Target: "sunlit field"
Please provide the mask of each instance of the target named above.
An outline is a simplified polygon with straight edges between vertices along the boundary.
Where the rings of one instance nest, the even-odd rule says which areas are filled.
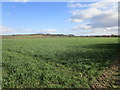
[[[120,45],[118,43],[118,38],[112,37],[69,37],[65,38],[59,37],[55,38],[49,37],[51,38],[44,38],[24,39],[3,39],[3,57],[2,64],[3,68],[3,72],[2,74],[3,78],[2,87],[5,88],[90,88],[90,84],[94,82],[96,78],[100,76],[101,75],[103,70],[110,66],[114,61],[116,57],[118,54],[118,50],[120,49]]]

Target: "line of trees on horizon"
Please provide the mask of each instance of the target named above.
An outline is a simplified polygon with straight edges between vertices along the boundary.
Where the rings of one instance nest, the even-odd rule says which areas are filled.
[[[48,36],[62,36],[67,37],[65,36],[70,37],[120,37],[120,35],[113,35],[115,34],[109,35],[86,35],[82,36],[81,34],[81,36],[77,36],[73,34],[66,34],[68,35],[62,34],[15,34],[11,35],[1,35],[4,36],[33,36],[37,35]]]

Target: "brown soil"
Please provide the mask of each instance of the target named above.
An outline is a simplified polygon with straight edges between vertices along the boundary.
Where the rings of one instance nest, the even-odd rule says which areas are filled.
[[[94,83],[90,85],[91,89],[94,90],[98,90],[102,88],[104,88],[108,89],[108,88],[112,89],[117,88],[118,89],[119,88],[120,90],[120,56],[119,54],[111,66],[105,70],[104,70],[102,75],[93,82]]]

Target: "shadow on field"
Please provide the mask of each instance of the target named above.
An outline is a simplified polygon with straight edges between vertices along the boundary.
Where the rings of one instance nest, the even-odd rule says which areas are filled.
[[[92,45],[84,47],[85,46],[81,47],[77,46],[76,47],[74,46],[69,48],[73,48],[67,52],[63,52],[59,54],[58,55],[57,57],[60,61],[58,63],[62,64],[69,67],[69,66],[76,70],[77,68],[77,71],[82,70],[84,69],[82,68],[89,70],[93,64],[93,68],[94,66],[99,68],[97,69],[100,70],[104,68],[105,67],[109,66],[113,61],[119,53],[120,48],[120,44],[99,44],[95,45]],[[81,69],[80,70],[80,65],[81,65]],[[85,66],[86,64],[87,66],[87,67]],[[84,51],[81,51],[82,50]],[[90,65],[90,68],[89,67]]]

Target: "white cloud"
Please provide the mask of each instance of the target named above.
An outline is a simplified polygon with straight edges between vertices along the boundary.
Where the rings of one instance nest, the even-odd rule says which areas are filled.
[[[4,26],[0,26],[0,35],[7,34],[14,32],[15,30],[11,28]]]
[[[91,25],[93,28],[106,27],[111,27],[118,26],[118,13],[116,12],[110,12],[108,11],[104,13],[93,18],[92,21]]]
[[[86,4],[82,4],[78,3],[74,4],[71,3],[67,6],[73,8],[79,7],[77,8],[82,7],[88,7],[88,5]]]
[[[77,10],[71,11],[72,15],[70,19],[72,22],[76,22],[77,20],[77,24],[79,20],[81,22],[82,20],[82,22],[88,19],[90,19],[101,14],[102,12],[102,11],[95,8],[88,8],[90,9],[81,10]]]
[[[12,28],[5,26],[1,26],[0,29],[0,35],[6,35],[10,34],[8,35],[17,34],[23,34],[34,33],[34,30],[33,30],[29,28]]]
[[[111,0],[109,2],[106,0],[102,0],[102,1],[94,3],[89,4],[73,3],[71,5],[67,5],[70,7],[75,9],[71,9],[73,10],[69,12],[73,14],[72,15],[69,19],[70,22],[79,23],[79,25],[74,27],[73,29],[76,30],[81,30],[85,29],[86,30],[91,29],[92,31],[93,32],[89,31],[91,32],[88,31],[88,33],[95,34],[113,34],[111,33],[115,34],[119,33],[117,32],[118,30],[114,28],[117,28],[118,26],[118,3]],[[82,7],[88,7],[86,8],[82,9],[84,8]]]
[[[53,28],[52,29],[48,29],[40,30],[39,33],[46,34],[51,34],[56,32],[58,30]]]
[[[77,3],[70,3],[69,2],[68,7],[73,8],[77,8],[88,7],[101,8],[105,8],[113,7],[114,4],[120,2],[117,0],[101,0],[101,1],[94,3],[89,4]],[[86,1],[86,3],[87,3],[87,2]],[[107,5],[107,6],[106,7],[106,5]],[[108,7],[108,6],[109,6],[110,7]]]
[[[79,11],[79,9],[71,11],[72,15],[70,19],[70,21],[76,22],[74,21],[75,19],[78,23],[79,20],[80,22],[83,21],[90,19],[95,19],[93,18],[97,17],[107,14],[105,15],[109,15],[108,19],[109,18],[110,18],[114,16],[117,16],[118,13],[117,8],[117,3],[113,3],[109,2],[110,3],[104,3],[104,5],[100,5],[103,3],[95,3],[89,5],[88,4],[89,8],[81,10],[81,8]],[[115,19],[118,17],[114,17]],[[98,6],[96,5],[98,4]]]
[[[29,2],[29,0],[15,0],[15,2]]]
[[[80,34],[85,35],[112,35],[112,34],[116,35],[120,34],[118,32],[118,27],[113,27],[109,28],[95,28],[91,30],[88,30],[86,31],[87,30],[80,32]]]
[[[83,20],[81,19],[77,19],[73,17],[74,18],[69,18],[69,21],[72,22],[77,22],[75,23],[83,22]]]
[[[8,35],[17,34],[30,34],[35,33],[33,34],[37,33],[48,34],[52,34],[56,32],[58,30],[53,28],[49,29],[38,30],[34,30],[30,28],[12,28],[5,26],[1,26],[0,29],[0,35],[6,35],[10,34]]]
[[[79,25],[75,27],[73,28],[77,30],[86,29],[91,29],[91,26],[88,24],[83,24]]]
[[[34,30],[30,28],[16,28],[15,31],[14,35],[15,34],[27,34],[34,33]]]

